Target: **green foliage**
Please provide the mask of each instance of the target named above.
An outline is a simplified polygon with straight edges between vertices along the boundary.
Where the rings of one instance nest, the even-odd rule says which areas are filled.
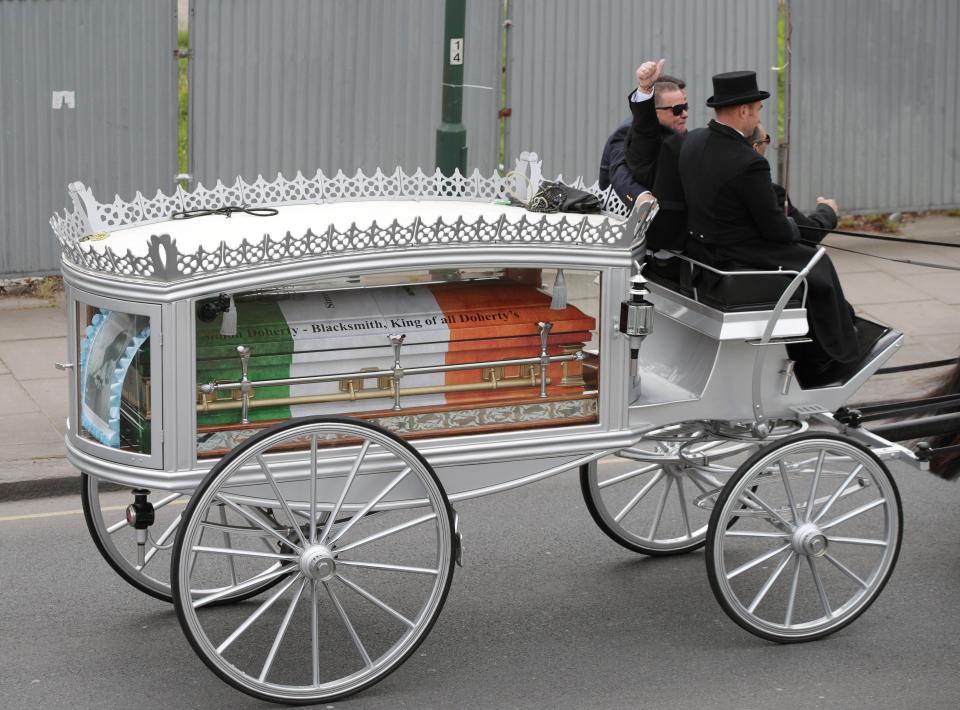
[[[777,66],[784,68],[777,73],[777,143],[782,144],[785,139],[785,110],[786,76],[787,51],[786,40],[787,26],[785,5],[781,2],[778,7],[777,28]]]
[[[188,171],[187,138],[188,96],[187,65],[188,58],[180,58],[178,63],[178,168],[181,173]],[[178,36],[178,45],[180,49],[187,50],[189,45],[188,30],[180,30]]]

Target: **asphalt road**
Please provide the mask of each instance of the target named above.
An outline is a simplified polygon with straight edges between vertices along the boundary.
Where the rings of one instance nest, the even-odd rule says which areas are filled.
[[[707,582],[702,552],[672,558],[648,559],[618,547],[596,528],[583,505],[576,476],[568,474],[504,494],[458,504],[467,549],[440,620],[416,654],[386,680],[351,699],[320,707],[355,708],[917,708],[960,708],[960,513],[960,487],[921,472],[896,471],[905,507],[905,537],[897,569],[879,600],[851,626],[819,642],[787,646],[765,642],[741,630],[719,609]],[[269,706],[223,685],[195,656],[181,632],[172,608],[130,588],[111,571],[89,540],[76,497],[0,503],[0,706],[7,708],[248,708]]]

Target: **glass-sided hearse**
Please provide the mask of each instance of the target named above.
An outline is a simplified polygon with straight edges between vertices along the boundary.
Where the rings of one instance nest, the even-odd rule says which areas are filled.
[[[107,561],[131,585],[176,605],[183,629],[201,658],[225,681],[254,696],[284,702],[316,702],[340,697],[376,683],[414,651],[440,612],[462,551],[455,502],[578,470],[586,503],[601,529],[624,547],[647,554],[676,554],[707,546],[708,577],[723,610],[748,631],[776,641],[812,640],[841,628],[867,608],[890,576],[900,545],[899,495],[883,460],[917,461],[910,451],[859,428],[842,427],[831,414],[901,345],[902,335],[878,327],[859,370],[845,381],[807,389],[796,379],[786,347],[807,337],[803,273],[724,274],[670,254],[645,257],[643,235],[656,210],[652,202],[628,211],[611,192],[590,188],[603,202],[602,214],[534,214],[508,197],[529,198],[540,183],[540,163],[528,154],[508,176],[387,174],[263,180],[101,203],[80,182],[70,186],[73,207],[54,219],[68,296],[70,359],[69,459],[83,472],[83,503],[91,534]],[[697,287],[696,273],[710,271],[712,288]],[[125,516],[110,512],[119,495],[127,505]]]

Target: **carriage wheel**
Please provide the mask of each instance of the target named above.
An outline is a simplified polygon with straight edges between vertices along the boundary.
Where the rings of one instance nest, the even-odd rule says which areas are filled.
[[[112,486],[110,490],[104,491],[97,476],[81,473],[81,501],[88,530],[99,552],[118,575],[138,590],[166,602],[173,602],[170,581],[171,551],[188,496],[177,492],[162,492],[149,496],[154,508],[156,521],[150,529],[150,535],[145,546],[143,562],[139,561],[135,532],[125,518],[126,504],[133,500],[133,488]],[[221,604],[239,601],[261,592],[261,588],[225,596],[217,601]],[[233,545],[231,533],[219,533],[219,541],[228,546]],[[194,591],[195,595],[206,595],[218,590],[203,589]],[[272,580],[264,583],[263,588],[275,585],[276,581]]]
[[[311,417],[282,423],[256,435],[222,459],[205,478],[186,509],[173,551],[173,593],[180,624],[194,649],[218,676],[241,691],[265,700],[289,703],[314,703],[344,697],[377,682],[399,666],[419,645],[438,617],[450,585],[458,544],[452,509],[433,470],[414,448],[394,435],[369,423],[338,417]],[[184,591],[194,587],[217,587],[236,592],[269,579],[280,580],[276,587],[247,603],[215,608],[211,605],[224,591],[197,598]],[[240,542],[229,549],[201,540],[204,530],[232,529]],[[227,522],[211,525],[209,512],[218,506],[226,510]],[[233,577],[224,576],[224,557],[234,561]],[[280,542],[281,552],[266,552],[272,542]]]
[[[186,497],[177,493],[164,493],[153,499],[156,517],[151,539],[146,546],[143,565],[138,564],[138,554],[134,531],[125,519],[126,504],[133,500],[132,489],[124,487],[121,494],[104,492],[97,477],[81,473],[81,501],[88,530],[99,552],[118,575],[134,587],[149,595],[167,602],[172,601],[169,579],[170,567],[170,550]]]
[[[633,448],[619,454],[630,466],[618,466],[601,474],[595,463],[580,467],[581,487],[587,507],[598,526],[613,540],[632,551],[655,556],[683,554],[704,546],[712,501],[745,456],[756,448],[756,442],[712,438],[698,423],[671,426],[654,432]]]
[[[879,594],[893,570],[900,548],[902,520],[899,492],[887,468],[869,449],[850,439],[833,434],[809,433],[790,437],[757,452],[738,469],[720,495],[710,521],[706,558],[708,576],[715,595],[726,613],[743,628],[763,638],[784,643],[815,640],[843,628],[866,610]],[[736,527],[728,528],[729,520],[740,519]]]

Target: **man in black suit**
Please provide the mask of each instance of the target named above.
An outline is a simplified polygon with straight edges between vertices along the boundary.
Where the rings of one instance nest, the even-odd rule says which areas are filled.
[[[625,142],[631,123],[631,119],[627,119],[610,135],[605,144],[601,159],[598,184],[601,189],[605,189],[611,185],[620,199],[628,208],[632,208],[637,198],[650,191],[634,178],[626,163],[625,150]]]
[[[632,121],[626,144],[626,162],[634,178],[642,184],[650,186],[659,203],[659,212],[646,233],[647,246],[652,252],[661,249],[682,250],[686,237],[686,208],[682,187],[677,169],[681,140],[687,129],[688,106],[683,81],[662,74],[665,58],[655,62],[644,62],[636,71],[638,88],[629,95],[628,102],[632,115]]]
[[[800,243],[798,226],[778,206],[768,163],[752,147],[748,138],[759,124],[762,101],[770,96],[768,92],[758,90],[755,72],[741,71],[713,76],[714,95],[707,100],[707,106],[714,108],[717,116],[705,129],[697,129],[686,136],[679,154],[679,172],[687,206],[688,236],[686,251],[693,258],[726,270],[749,269],[800,271],[815,253],[815,248]],[[837,274],[828,258],[823,257],[807,277],[807,308],[815,347],[803,349],[803,360],[798,364],[810,380],[820,378],[859,360],[859,350],[851,308],[844,298]]]

